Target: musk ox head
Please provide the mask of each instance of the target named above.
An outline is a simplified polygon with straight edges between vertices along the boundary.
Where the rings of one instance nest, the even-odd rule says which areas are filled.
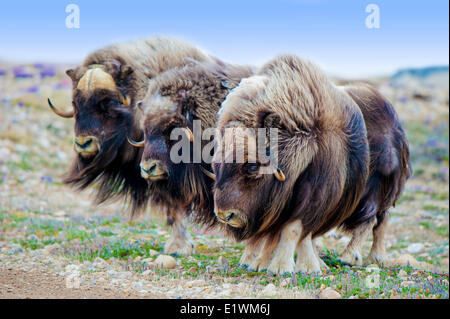
[[[343,221],[354,209],[362,194],[368,173],[368,146],[365,126],[361,112],[353,101],[338,91],[316,67],[293,56],[283,56],[267,64],[259,75],[243,80],[239,86],[230,93],[223,104],[218,126],[219,134],[218,147],[214,155],[213,168],[216,178],[214,189],[215,214],[237,240],[241,240],[276,233],[286,222],[301,218],[305,235],[309,233],[317,234],[327,230]],[[238,162],[237,155],[240,152],[244,154]],[[263,134],[256,133],[258,128],[262,130]],[[272,160],[267,162],[268,154]],[[270,133],[275,129],[275,134]]]
[[[186,167],[185,163],[179,162],[175,163],[171,158],[171,151],[174,144],[179,142],[184,143],[188,147],[182,148],[190,152],[190,143],[193,142],[194,137],[189,125],[192,126],[191,116],[188,114],[183,115],[180,111],[180,104],[175,100],[168,96],[162,96],[158,94],[152,94],[144,99],[140,107],[145,110],[145,114],[141,123],[141,127],[144,137],[142,141],[136,142],[129,138],[128,140],[131,145],[143,148],[143,150],[140,164],[141,176],[150,183],[169,190],[178,192],[181,187],[186,171]]]
[[[295,169],[290,169],[289,164],[281,163],[273,159],[280,155],[278,148],[283,146],[278,140],[284,133],[277,127],[269,127],[267,123],[278,117],[274,113],[262,111],[256,114],[256,120],[261,122],[250,128],[240,123],[233,122],[223,128],[219,136],[217,148],[214,154],[213,169],[215,175],[214,194],[214,211],[219,221],[225,224],[227,229],[239,240],[247,239],[263,228],[269,227],[278,217],[282,210],[287,199],[284,195],[291,191],[292,183],[297,173]],[[304,146],[304,158],[309,157],[314,150],[313,141],[308,141],[308,145]],[[271,137],[275,141],[268,141]],[[276,135],[272,134],[274,129]]]
[[[134,134],[134,110],[131,106],[132,98],[127,93],[127,86],[131,79],[133,71],[129,66],[118,60],[111,60],[102,64],[95,64],[65,71],[73,81],[72,104],[72,110],[64,112],[59,110],[49,101],[50,108],[61,117],[75,119],[74,132],[74,149],[77,154],[76,162],[66,182],[79,182],[81,177],[96,171],[100,172],[118,157],[130,157],[136,151],[126,143],[126,136]],[[126,148],[129,152],[118,152],[122,148]],[[89,174],[93,179],[97,174]]]
[[[185,152],[190,159],[192,151],[189,144],[194,138],[191,128],[197,124],[203,129],[214,128],[218,110],[230,89],[239,83],[241,76],[250,73],[250,67],[238,67],[227,65],[218,61],[203,64],[193,61],[182,67],[172,69],[161,74],[151,82],[146,95],[139,107],[145,114],[141,126],[144,133],[144,140],[139,143],[130,141],[132,145],[144,147],[141,163],[141,176],[150,181],[166,180],[171,184],[175,183],[171,179],[184,178],[186,166],[196,166],[185,161],[181,163],[178,161],[174,162],[171,156],[172,147],[180,141],[180,135],[187,143],[187,147],[179,150]],[[198,145],[205,144],[199,135]]]
[[[193,142],[193,134],[188,126],[185,118],[176,112],[153,112],[145,117],[143,122],[144,140],[140,142],[135,142],[129,139],[130,144],[137,147],[144,147],[140,164],[141,176],[150,182],[156,182],[158,181],[172,185],[178,185],[177,180],[184,175],[184,163],[174,163],[171,158],[171,152],[172,146],[179,141],[171,138],[172,134],[177,129],[183,132],[186,143]]]

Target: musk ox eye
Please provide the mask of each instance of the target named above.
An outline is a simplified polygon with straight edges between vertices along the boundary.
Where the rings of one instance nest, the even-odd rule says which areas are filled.
[[[111,99],[106,99],[100,102],[100,106],[104,109],[107,110],[115,106],[116,102]]]
[[[260,165],[256,163],[247,163],[246,165],[245,163],[244,169],[245,173],[249,175],[254,175],[259,173]]]

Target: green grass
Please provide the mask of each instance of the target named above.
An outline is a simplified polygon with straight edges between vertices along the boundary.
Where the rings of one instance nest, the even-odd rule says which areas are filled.
[[[272,283],[277,286],[287,280],[287,289],[297,287],[302,290],[314,292],[327,287],[335,289],[345,298],[356,296],[360,298],[389,298],[392,293],[408,298],[424,297],[432,295],[437,295],[448,299],[448,286],[443,279],[448,280],[448,274],[444,276],[427,272],[411,275],[415,270],[409,267],[391,269],[382,268],[376,277],[364,268],[350,268],[339,261],[337,252],[333,250],[324,250],[320,252],[321,257],[330,268],[327,272],[318,275],[298,274],[272,277],[265,272],[250,272],[240,266],[239,261],[245,245],[229,243],[226,247],[216,247],[203,243],[197,243],[195,255],[189,256],[175,256],[181,267],[175,271],[158,269],[154,269],[158,280],[169,278],[195,279],[213,275],[216,281],[220,278],[229,278],[230,282],[238,284],[242,279],[251,280],[256,284],[265,285]],[[157,232],[163,226],[148,220],[141,222],[121,220],[119,216],[109,216],[86,219],[72,219],[68,215],[69,221],[63,222],[51,217],[42,218],[38,211],[10,213],[0,209],[0,221],[6,230],[22,228],[19,233],[23,236],[12,241],[19,244],[22,248],[32,250],[44,248],[48,245],[58,243],[62,248],[58,253],[74,260],[91,262],[97,257],[107,260],[114,258],[125,264],[130,271],[141,272],[148,269],[148,265],[140,261],[134,261],[138,256],[144,259],[152,256],[149,250],[163,251],[166,239]],[[434,231],[443,237],[448,238],[448,226],[438,226],[431,220],[424,220],[419,224],[429,231]],[[446,252],[444,247],[436,247],[429,251],[430,258],[416,258],[438,266],[442,255]],[[415,282],[410,286],[402,286],[403,279],[398,277],[398,273],[402,268]],[[390,247],[390,251],[406,248],[411,242],[403,238],[399,238],[395,246]],[[422,206],[426,211],[436,212],[442,211],[439,205],[427,204]],[[213,240],[218,236],[210,235],[205,238]],[[434,279],[430,282],[427,277],[431,275]],[[220,257],[224,262],[220,263]]]

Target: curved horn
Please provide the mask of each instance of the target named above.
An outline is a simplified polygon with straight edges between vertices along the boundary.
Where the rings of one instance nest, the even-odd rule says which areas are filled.
[[[133,146],[141,148],[144,147],[145,141],[146,140],[139,141],[141,142],[136,142],[130,138],[128,136],[127,138],[128,142]]]
[[[52,103],[49,97],[48,99],[48,103],[50,107],[53,111],[56,114],[64,118],[72,118],[74,116],[74,112],[73,110],[71,111],[64,112],[57,110],[55,106]]]
[[[284,174],[280,168],[275,168],[274,173],[275,177],[280,181],[284,182],[286,178]]]
[[[204,174],[213,180],[216,180],[216,175],[213,173],[209,171],[201,166],[201,169]]]
[[[189,138],[190,142],[193,142],[194,140],[194,136],[192,132],[189,127],[184,127],[186,128],[182,128],[186,131],[186,133]]]

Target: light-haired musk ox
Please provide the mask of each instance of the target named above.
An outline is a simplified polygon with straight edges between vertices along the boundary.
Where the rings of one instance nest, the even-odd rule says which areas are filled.
[[[228,96],[223,104],[218,123],[218,146],[214,154],[213,167],[216,178],[214,189],[215,212],[219,220],[225,224],[230,234],[238,240],[246,240],[246,245],[256,250],[259,240],[263,242],[257,261],[268,264],[260,267],[277,274],[298,271],[319,271],[324,265],[313,247],[312,239],[340,225],[351,216],[364,193],[369,171],[369,148],[363,116],[357,104],[346,94],[331,83],[321,70],[310,63],[293,56],[286,55],[279,57],[265,65],[258,75],[245,79]],[[243,149],[243,162],[234,161],[234,153]],[[277,161],[261,161],[262,154],[269,154]],[[276,129],[276,143],[272,143],[272,130],[266,129]],[[257,134],[256,128],[265,128],[266,134]],[[254,150],[261,144],[264,152]],[[297,250],[298,257],[296,263],[293,256]]]
[[[208,227],[213,226],[216,222],[213,207],[211,168],[217,112],[230,90],[238,85],[241,79],[253,74],[251,67],[228,65],[217,60],[213,63],[204,64],[194,63],[167,71],[152,81],[147,94],[141,106],[145,112],[142,122],[144,138],[141,142],[129,141],[134,145],[144,149],[140,165],[142,176],[147,180],[152,203],[160,204],[172,210],[170,215],[174,217],[173,223],[179,223],[178,231],[173,238],[177,238],[177,242],[171,241],[166,244],[169,249],[189,253],[193,250],[192,241],[184,226],[181,217],[186,214],[192,217],[193,221]]]
[[[149,191],[146,180],[141,177],[139,167],[142,151],[131,146],[127,141],[127,135],[137,139],[143,138],[139,125],[142,114],[141,110],[136,106],[137,102],[143,99],[147,91],[149,80],[172,68],[184,65],[189,59],[201,62],[210,61],[210,57],[199,49],[181,40],[163,37],[154,37],[134,42],[117,44],[96,51],[87,56],[82,65],[66,72],[73,81],[72,103],[74,107],[69,111],[58,110],[49,100],[50,106],[55,113],[66,118],[75,117],[75,129],[74,148],[77,154],[72,166],[63,182],[81,190],[93,184],[97,185],[96,202],[101,203],[110,199],[123,199],[129,202],[133,214],[146,207],[149,197]]]
[[[373,231],[373,241],[367,262],[381,264],[384,260],[385,247],[384,240],[388,218],[388,211],[390,207],[394,206],[412,172],[408,143],[403,129],[395,110],[386,98],[370,85],[363,83],[356,83],[342,88],[359,106],[363,114],[367,130],[370,152],[370,174],[364,194],[355,211],[342,225],[342,229],[353,234],[352,238],[343,254],[339,257],[345,262],[358,265],[362,265],[362,257],[360,253],[360,249],[369,233]]]

